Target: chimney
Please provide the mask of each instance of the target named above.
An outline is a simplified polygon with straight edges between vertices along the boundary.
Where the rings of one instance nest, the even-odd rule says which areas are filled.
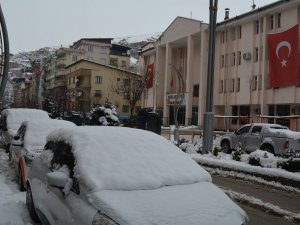
[[[229,8],[225,8],[225,15],[224,20],[230,19],[229,18]]]

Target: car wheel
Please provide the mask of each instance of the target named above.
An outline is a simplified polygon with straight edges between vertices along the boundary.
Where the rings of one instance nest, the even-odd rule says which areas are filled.
[[[26,190],[23,182],[23,173],[21,168],[19,165],[18,174],[17,176],[18,180],[19,190],[21,191],[25,191]]]
[[[231,151],[230,144],[228,140],[225,140],[221,142],[221,150],[225,153],[231,153]]]
[[[40,222],[40,220],[36,212],[32,196],[31,188],[29,184],[27,185],[26,198],[26,205],[31,217],[33,221],[38,222]]]
[[[274,154],[274,150],[272,146],[268,144],[267,145],[263,145],[261,148],[261,150],[263,150],[271,153]]]

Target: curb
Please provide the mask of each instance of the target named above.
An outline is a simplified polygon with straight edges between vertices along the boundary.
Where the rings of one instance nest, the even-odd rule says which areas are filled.
[[[255,172],[251,172],[234,168],[230,168],[223,166],[216,165],[212,165],[208,163],[202,162],[197,162],[199,165],[213,168],[217,168],[221,170],[229,171],[233,171],[250,175],[257,177],[263,178],[264,180],[277,182],[283,185],[290,186],[295,188],[299,188],[300,186],[300,182],[295,180],[283,177],[277,176],[271,176],[264,174],[257,173]]]

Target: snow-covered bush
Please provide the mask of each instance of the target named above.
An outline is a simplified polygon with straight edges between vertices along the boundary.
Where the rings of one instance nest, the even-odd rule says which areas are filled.
[[[245,151],[240,148],[237,148],[237,150],[232,152],[232,159],[236,161],[241,161],[241,156],[246,153],[244,152]]]
[[[120,123],[118,118],[117,115],[116,107],[112,105],[107,104],[107,105],[94,108],[90,111],[90,125],[109,126],[119,126]]]
[[[277,161],[276,157],[272,153],[265,151],[264,151],[257,149],[257,150],[249,154],[248,163],[252,165],[263,166],[261,167],[272,168],[276,168],[277,166]]]
[[[278,167],[291,172],[296,172],[300,171],[300,159],[290,158],[285,160],[284,160],[280,162],[278,162]]]

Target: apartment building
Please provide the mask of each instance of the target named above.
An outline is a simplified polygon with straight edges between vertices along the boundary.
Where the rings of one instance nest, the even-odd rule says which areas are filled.
[[[66,79],[66,95],[68,98],[68,111],[89,112],[94,107],[103,105],[106,103],[112,103],[117,107],[118,115],[123,118],[128,118],[130,114],[130,106],[127,95],[123,90],[126,85],[133,85],[132,78],[139,76],[138,74],[128,72],[128,71],[116,68],[115,67],[94,62],[83,59],[75,62],[66,67],[67,72]],[[140,100],[135,107],[134,112],[137,112],[140,108]]]
[[[216,129],[234,129],[245,123],[258,121],[267,122],[274,122],[284,124],[295,130],[300,130],[298,115],[300,115],[300,86],[298,80],[286,85],[279,84],[271,85],[272,78],[269,67],[270,56],[268,52],[270,44],[267,38],[272,34],[288,32],[293,27],[298,27],[300,22],[300,2],[296,0],[289,1],[279,1],[253,10],[244,14],[230,18],[230,12],[226,11],[226,19],[217,24],[215,53],[214,88],[213,99]],[[196,125],[202,128],[206,101],[208,42],[208,24],[191,19],[178,17],[168,27],[154,44],[151,50],[143,48],[141,54],[141,71],[146,71],[146,66],[150,63],[154,63],[154,86],[146,91],[143,100],[143,105],[162,110],[164,125],[173,124],[177,112],[177,123],[184,125]],[[292,49],[286,43],[278,45],[276,50],[277,58],[281,58],[282,67],[287,65],[291,51],[296,50],[299,56],[299,47]],[[293,71],[296,75],[299,69]],[[291,76],[287,72],[284,76]],[[299,44],[299,32],[297,38]]]

